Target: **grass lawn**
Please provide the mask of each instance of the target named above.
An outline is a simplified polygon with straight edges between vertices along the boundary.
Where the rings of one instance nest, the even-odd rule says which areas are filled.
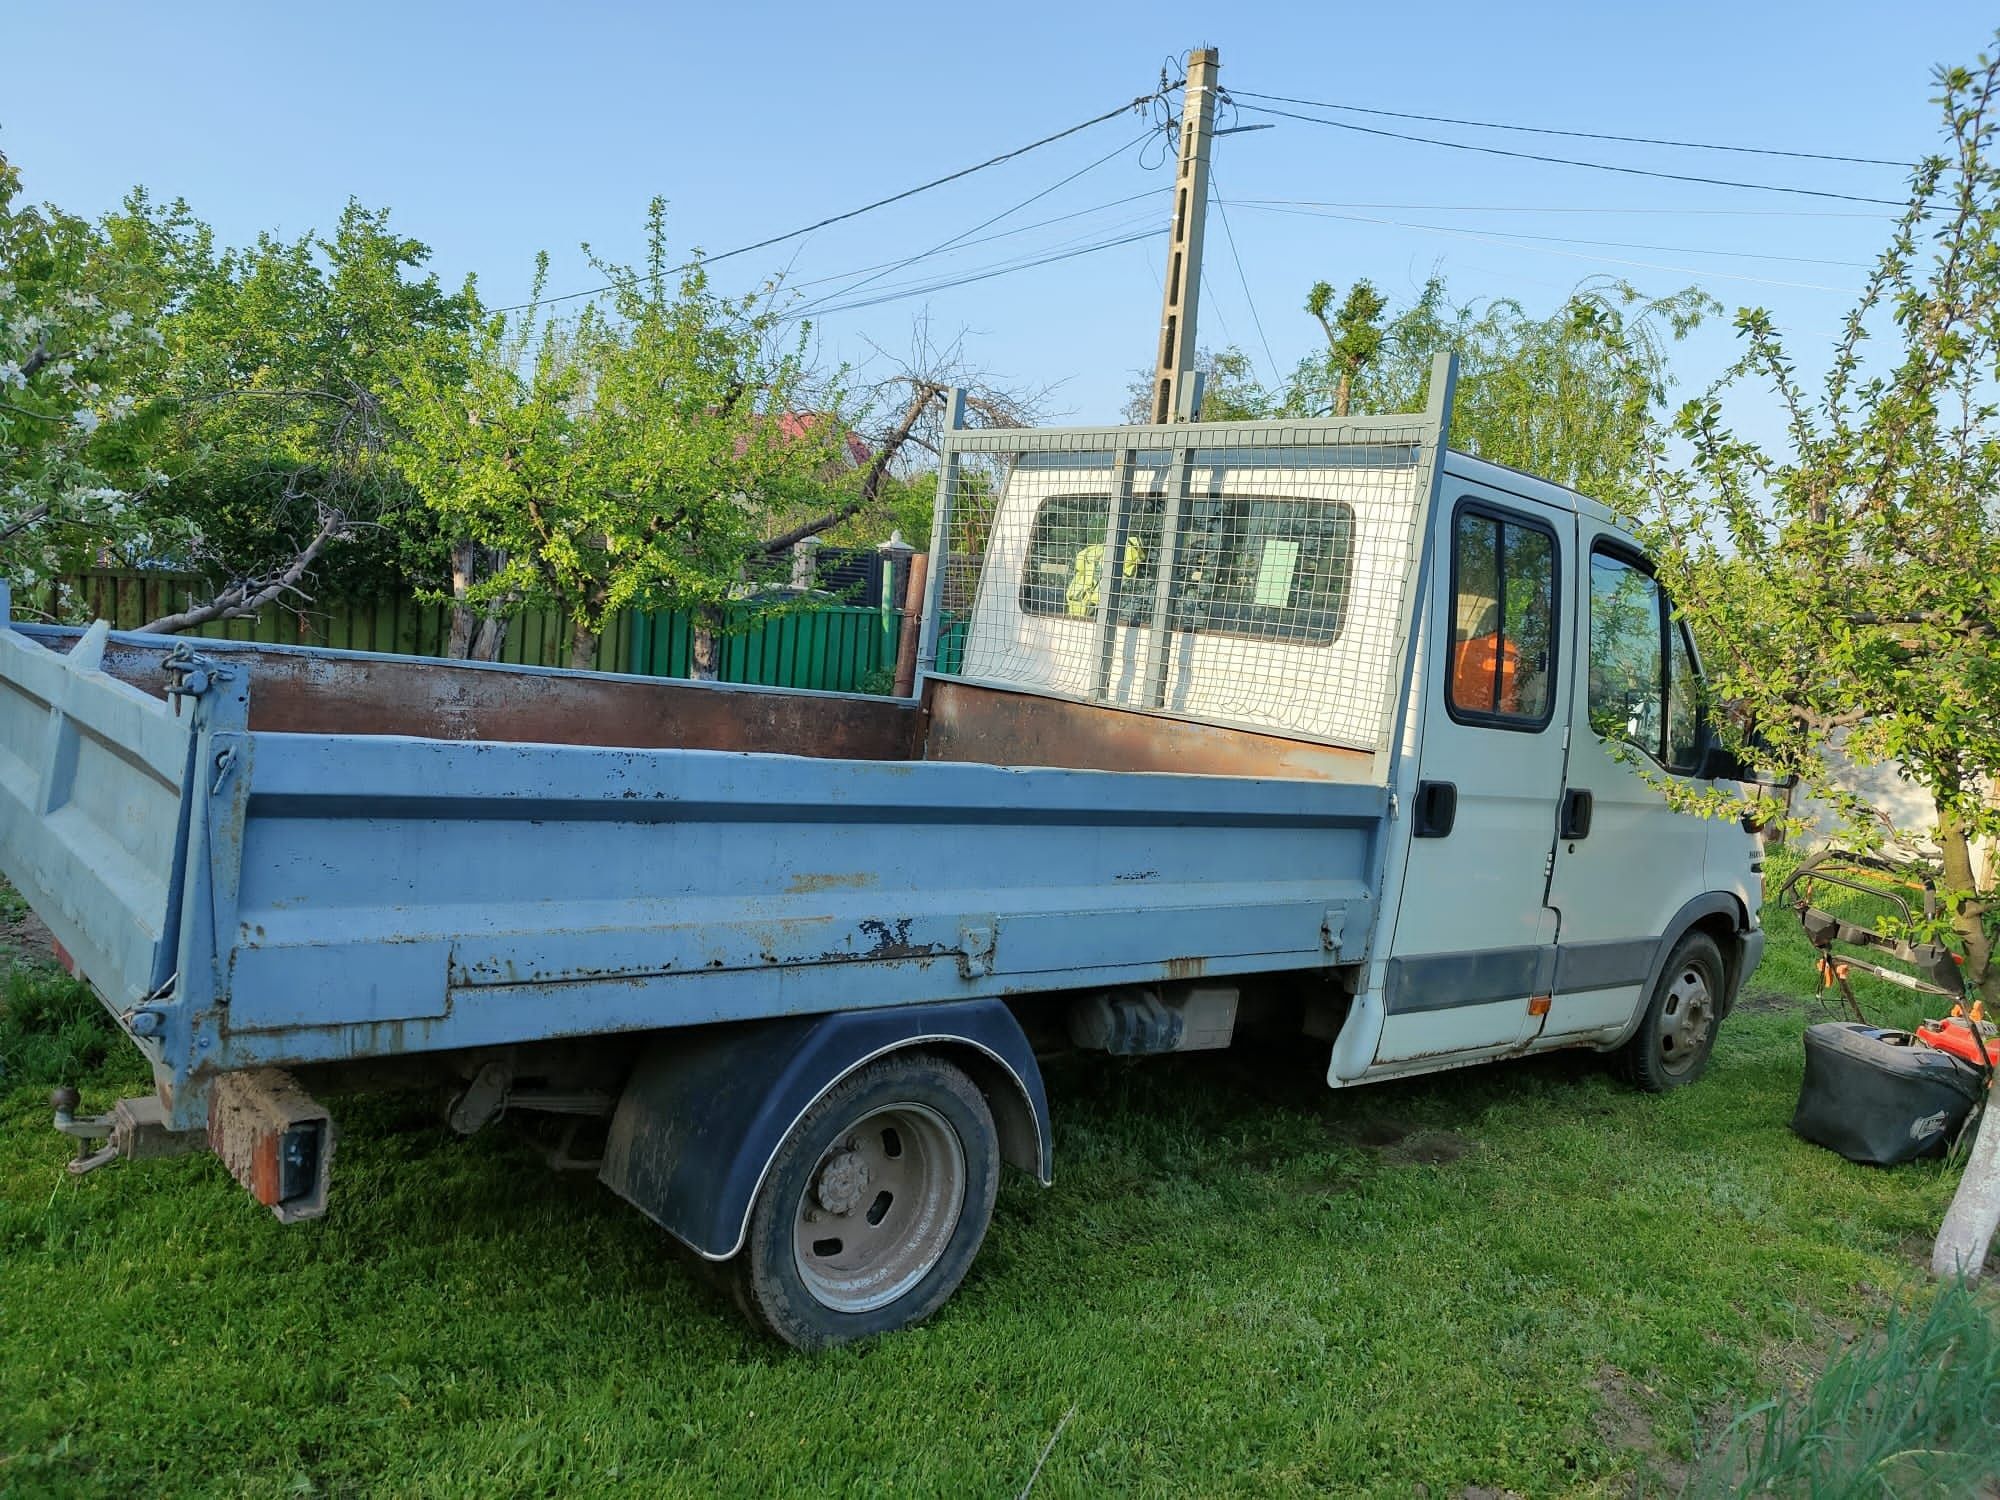
[[[347,1102],[330,1216],[283,1228],[206,1157],[121,1166],[73,1180],[48,1120],[47,1089],[58,1074],[80,1084],[93,1111],[147,1079],[58,972],[15,962],[0,1030],[0,1494],[533,1494],[635,1488],[644,1493],[1019,1494],[1056,1431],[1035,1495],[1334,1492],[1433,1496],[1677,1493],[1730,1415],[1813,1374],[1900,1303],[1926,1307],[1922,1268],[1957,1175],[1936,1162],[1887,1171],[1855,1167],[1790,1135],[1812,962],[1790,914],[1772,911],[1773,948],[1699,1086],[1662,1097],[1628,1092],[1591,1057],[1574,1054],[1341,1093],[1323,1087],[1323,1051],[1051,1066],[1059,1180],[1049,1192],[1013,1178],[969,1283],[930,1325],[872,1346],[809,1359],[757,1339],[661,1234],[587,1178],[549,1176],[529,1142],[506,1126],[460,1142],[418,1098]],[[1697,1491],[1732,1483],[1727,1461],[1693,1471]],[[1913,1016],[1908,999],[1886,991],[1881,1019]],[[1978,1432],[2000,1432],[1984,1386]]]

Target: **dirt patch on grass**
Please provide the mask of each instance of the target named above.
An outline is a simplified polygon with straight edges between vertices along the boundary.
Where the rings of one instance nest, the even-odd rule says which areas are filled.
[[[52,935],[47,927],[12,890],[6,890],[4,900],[0,900],[0,958],[8,958],[20,963],[46,963],[52,961]]]
[[[1793,1011],[1803,1009],[1807,1003],[1796,996],[1769,989],[1746,990],[1735,1002],[1732,1013]]]
[[[1344,1143],[1358,1145],[1372,1151],[1383,1162],[1396,1165],[1444,1165],[1456,1162],[1477,1149],[1477,1142],[1450,1130],[1428,1129],[1395,1114],[1375,1114],[1356,1119],[1328,1120],[1327,1134]]]
[[[1614,1366],[1603,1365],[1588,1383],[1600,1406],[1594,1423],[1600,1440],[1616,1452],[1636,1458],[1639,1470],[1632,1493],[1677,1495],[1684,1491],[1691,1472],[1686,1462],[1668,1452],[1659,1439],[1650,1414],[1658,1393]]]
[[[1456,1162],[1477,1149],[1477,1143],[1453,1132],[1445,1131],[1420,1132],[1381,1150],[1381,1156],[1384,1161],[1400,1165],[1447,1165]]]
[[[1393,1116],[1381,1116],[1364,1119],[1354,1124],[1351,1131],[1352,1137],[1358,1144],[1377,1150],[1396,1147],[1418,1132],[1418,1126]]]

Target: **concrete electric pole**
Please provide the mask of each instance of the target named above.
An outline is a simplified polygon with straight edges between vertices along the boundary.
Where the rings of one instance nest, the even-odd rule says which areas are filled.
[[[1219,51],[1211,47],[1191,52],[1185,82],[1171,234],[1164,287],[1161,330],[1153,384],[1152,420],[1159,424],[1187,418],[1192,400],[1202,250],[1215,118]]]

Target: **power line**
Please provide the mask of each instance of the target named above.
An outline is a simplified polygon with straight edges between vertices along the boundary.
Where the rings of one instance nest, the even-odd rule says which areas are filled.
[[[1522,160],[1578,167],[1635,176],[1749,190],[1790,194],[1898,208],[1906,206],[1902,201],[1809,188],[1733,180],[1531,153],[1398,132],[1258,105],[1241,104],[1242,109],[1374,136]]]
[[[848,286],[817,299],[799,311],[810,314],[813,306],[847,296],[893,272],[943,252],[985,229],[1064,187],[1150,138],[1154,131],[1149,127],[1147,131],[1020,201],[949,238],[899,261],[888,264]]]
[[[1659,146],[1899,168],[1911,171],[1912,163],[1885,159],[1798,150],[1678,140],[1513,124],[1374,108],[1233,89],[1232,93],[1244,97],[1390,118],[1554,136]]]
[[[1317,216],[1416,230],[1580,260],[1645,269],[1666,271],[1698,277],[1712,277],[1790,289],[1799,289],[1852,295],[1857,289],[1760,277],[1739,273],[1587,254],[1546,245],[1526,244],[1517,239],[1474,231],[1362,215],[1329,213]]]
[[[962,272],[945,273],[928,278],[891,284],[864,297],[818,304],[809,309],[792,309],[782,316],[791,321],[867,306],[954,287],[969,279],[974,281],[1068,257],[1073,248],[1086,252],[1128,242],[1141,223],[1145,224],[1149,233],[1155,226],[1151,215],[1144,215],[1102,227],[1084,235],[1072,236],[998,262],[985,263]]]
[[[1494,232],[1514,239],[1711,256],[1859,269],[1869,269],[1871,263],[1816,257],[1809,257],[1641,242],[1614,241],[1501,229]],[[1293,199],[1283,203],[1273,200],[1236,200],[1236,206],[1266,212],[1293,213],[1310,217],[1349,218],[1345,214],[1314,211],[1367,206],[1363,205],[1315,204]],[[1445,226],[1410,225],[1417,228],[1435,229],[1441,232],[1456,232]]]
[[[1686,208],[1654,206],[1571,205],[1534,207],[1515,204],[1430,204],[1359,202],[1268,198],[1262,199],[1233,200],[1240,206],[1296,205],[1337,209],[1433,212],[1626,215],[1661,214],[1696,216],[1770,217],[1846,219],[1891,222],[1897,216],[1858,211],[1761,208]]]
[[[827,316],[954,288],[1124,245],[1154,239],[1157,233],[1156,229],[1148,229],[1054,253],[1040,255],[980,272],[909,287],[818,309],[818,316]],[[795,321],[791,315],[785,315],[782,321]]]
[[[1219,186],[1211,163],[1210,172],[1211,197],[1216,204],[1242,288],[1267,361],[1274,387],[1281,382],[1281,377],[1258,311],[1230,225],[1224,201],[1220,195]]]
[[[1163,91],[1154,91],[1049,135],[945,175],[853,209],[823,218],[814,223],[710,256],[701,257],[672,268],[672,272],[686,271],[698,265],[709,265],[800,237],[907,199],[1019,157],[1151,103]],[[595,288],[492,309],[493,312],[508,312],[593,296],[632,284],[637,278],[621,278]]]
[[[952,253],[1024,234],[1036,229],[1081,218],[1143,200],[1164,197],[1172,189],[1162,186],[1063,214],[1035,221],[974,239],[962,240],[952,246]],[[896,269],[908,261],[887,261],[849,269],[801,281],[781,280],[780,288],[793,290],[823,285],[876,271]]]

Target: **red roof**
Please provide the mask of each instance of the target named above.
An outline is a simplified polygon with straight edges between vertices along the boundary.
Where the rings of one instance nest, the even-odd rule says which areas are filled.
[[[803,440],[812,434],[815,428],[830,419],[824,413],[783,412],[777,418],[782,436],[789,441]],[[849,462],[857,468],[867,464],[872,456],[869,446],[859,435],[850,430],[845,433],[845,445]]]

